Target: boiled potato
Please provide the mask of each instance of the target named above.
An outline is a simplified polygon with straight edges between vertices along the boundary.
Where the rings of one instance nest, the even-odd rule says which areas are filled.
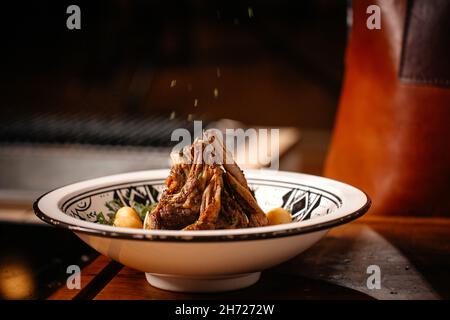
[[[143,225],[142,222],[140,218],[134,209],[130,207],[121,207],[117,212],[115,216],[114,222],[114,226],[121,227],[134,228],[138,228],[142,229]]]
[[[275,208],[271,210],[266,214],[269,221],[269,225],[275,225],[289,223],[292,221],[292,217],[290,213],[286,210],[282,208]]]

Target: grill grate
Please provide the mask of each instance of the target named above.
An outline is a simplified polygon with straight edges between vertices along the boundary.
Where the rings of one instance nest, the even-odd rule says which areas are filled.
[[[116,116],[108,118],[100,118],[96,116],[57,114],[45,114],[41,115],[31,115],[5,119],[0,117],[0,143],[46,143],[69,144],[113,145],[122,146],[138,146],[169,147],[175,144],[170,138],[173,131],[178,128],[184,128],[193,133],[193,122],[181,119],[171,119],[165,115],[158,115],[146,117]]]

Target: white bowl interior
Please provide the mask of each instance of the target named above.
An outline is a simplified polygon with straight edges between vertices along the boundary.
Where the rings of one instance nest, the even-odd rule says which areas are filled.
[[[134,182],[102,188],[94,191],[89,191],[75,196],[64,201],[60,206],[61,210],[68,216],[81,220],[96,223],[103,223],[99,215],[100,212],[107,220],[114,212],[114,207],[111,208],[111,204],[123,206],[128,206],[135,207],[140,205],[145,206],[158,202],[163,191],[164,187],[164,179],[153,180]],[[339,197],[331,193],[322,190],[318,190],[310,186],[289,183],[267,179],[249,179],[249,186],[254,192],[256,198],[262,209],[266,212],[274,208],[281,207],[287,209],[297,221],[304,221],[329,214],[337,210],[341,205]]]
[[[133,234],[134,238],[158,236],[173,236],[189,238],[195,236],[250,234],[262,232],[274,232],[310,226],[331,221],[336,221],[363,208],[368,202],[367,196],[361,191],[351,186],[333,180],[315,176],[278,171],[260,170],[246,170],[246,176],[260,206],[266,211],[276,207],[282,207],[288,209],[295,219],[292,223],[274,226],[229,230],[191,231],[167,230],[145,230],[122,228],[115,227],[99,223],[99,212],[105,217],[112,213],[107,204],[114,200],[122,205],[133,206],[137,204],[147,205],[158,201],[163,189],[168,170],[151,170],[117,175],[94,179],[70,185],[51,192],[42,197],[37,204],[38,209],[45,215],[47,221],[56,224],[60,223],[68,225],[72,228],[79,228],[94,229],[101,232],[119,234]]]

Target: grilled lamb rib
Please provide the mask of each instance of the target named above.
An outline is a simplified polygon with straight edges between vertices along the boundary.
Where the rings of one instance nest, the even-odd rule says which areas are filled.
[[[157,206],[147,216],[144,223],[144,229],[201,230],[226,229],[265,226],[268,222],[265,214],[258,205],[249,187],[242,171],[232,159],[223,144],[216,135],[210,132],[205,132],[205,140],[195,140],[188,154],[190,159],[186,159],[178,156],[172,157],[175,162],[166,181],[167,187],[163,193]],[[218,163],[210,160],[216,156],[222,154],[227,157],[223,163]],[[205,147],[212,147],[213,151],[207,159],[203,159]],[[187,160],[192,160],[190,164]]]

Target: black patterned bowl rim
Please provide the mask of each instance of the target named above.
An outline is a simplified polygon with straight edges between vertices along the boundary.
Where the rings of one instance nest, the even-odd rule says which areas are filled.
[[[268,177],[272,180],[289,178],[287,183],[298,184],[300,180],[304,186],[304,179],[312,179],[319,183],[311,186],[329,193],[326,189],[320,187],[320,182],[331,184],[335,188],[345,188],[351,195],[358,198],[360,205],[347,212],[334,213],[308,221],[296,222],[282,225],[229,230],[195,231],[163,230],[146,230],[122,228],[100,225],[93,222],[86,222],[67,216],[59,207],[52,210],[59,210],[58,215],[64,217],[64,221],[50,214],[40,207],[44,199],[56,192],[85,183],[94,183],[99,180],[108,178],[113,180],[126,177],[128,175],[136,176],[150,174],[163,178],[167,176],[168,170],[164,169],[133,172],[82,181],[52,190],[39,197],[33,204],[33,209],[37,217],[48,224],[68,229],[74,232],[95,236],[120,239],[147,241],[182,242],[213,242],[236,241],[248,241],[286,237],[322,231],[350,222],[364,215],[369,209],[371,205],[371,200],[365,192],[350,185],[331,179],[312,175],[281,171],[259,170],[246,170],[246,175],[252,177]],[[151,180],[153,178],[141,179],[122,180],[122,184],[127,183],[131,184]],[[344,203],[351,200],[350,196],[336,196]],[[62,199],[58,199],[58,203],[63,202]],[[336,216],[330,220],[328,216]],[[343,209],[338,207],[338,212]]]

